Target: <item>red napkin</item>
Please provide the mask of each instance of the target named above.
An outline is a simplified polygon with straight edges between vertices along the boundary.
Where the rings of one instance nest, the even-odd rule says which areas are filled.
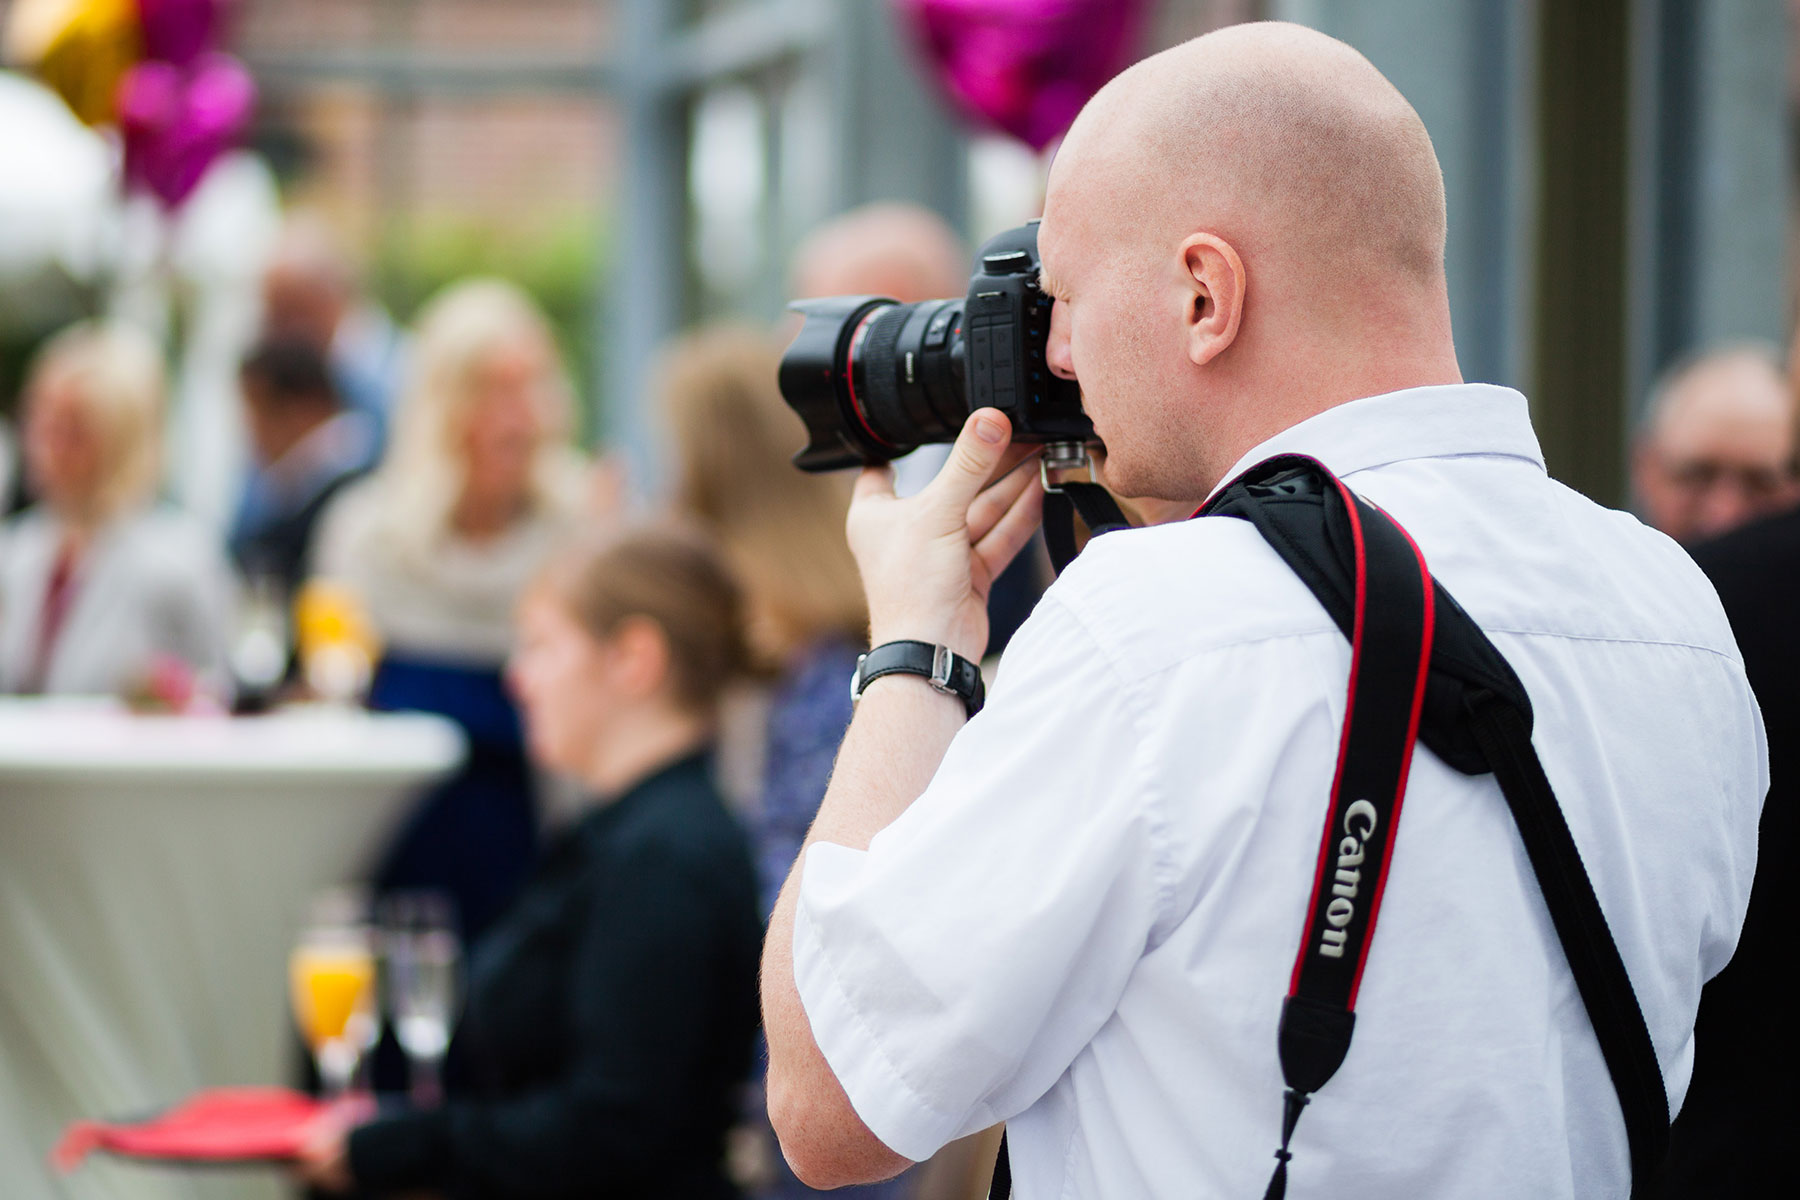
[[[60,1171],[72,1170],[91,1152],[98,1149],[127,1156],[178,1161],[213,1162],[282,1161],[296,1158],[315,1122],[332,1107],[328,1103],[288,1089],[257,1087],[207,1089],[149,1120],[130,1123],[78,1121],[70,1125],[50,1157]]]

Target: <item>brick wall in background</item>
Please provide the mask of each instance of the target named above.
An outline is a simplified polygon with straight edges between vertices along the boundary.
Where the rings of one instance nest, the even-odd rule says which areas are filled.
[[[605,102],[577,94],[523,90],[507,94],[384,96],[372,85],[341,81],[267,84],[258,140],[279,164],[290,201],[324,211],[352,237],[365,243],[400,221],[520,224],[565,220],[597,210],[604,202],[617,162],[615,127]],[[250,60],[376,49],[463,57],[493,52],[529,58],[533,53],[602,55],[606,47],[611,4],[594,0],[243,0],[235,43]]]

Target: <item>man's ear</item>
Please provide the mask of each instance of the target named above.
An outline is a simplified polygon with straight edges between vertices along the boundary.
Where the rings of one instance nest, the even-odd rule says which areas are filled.
[[[1245,298],[1247,281],[1243,263],[1235,248],[1215,234],[1202,231],[1190,235],[1181,245],[1182,264],[1191,293],[1186,314],[1188,352],[1191,362],[1204,366],[1233,343],[1239,330]]]

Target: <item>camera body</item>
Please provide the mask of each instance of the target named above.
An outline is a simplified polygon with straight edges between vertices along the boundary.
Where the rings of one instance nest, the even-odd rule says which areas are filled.
[[[953,442],[970,412],[983,407],[998,407],[1011,419],[1015,442],[1083,444],[1094,440],[1093,428],[1082,410],[1078,385],[1054,376],[1046,361],[1052,299],[1038,287],[1037,222],[996,235],[980,248],[966,297],[902,304],[884,297],[846,296],[800,301],[791,306],[804,315],[802,329],[782,359],[779,384],[784,397],[805,422],[809,444],[793,458],[800,469],[818,472],[889,461],[926,444]]]

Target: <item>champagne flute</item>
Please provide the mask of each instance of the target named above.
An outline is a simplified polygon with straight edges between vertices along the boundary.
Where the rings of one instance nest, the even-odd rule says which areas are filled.
[[[230,648],[230,664],[237,681],[240,704],[251,711],[264,707],[280,686],[287,667],[289,652],[289,627],[286,604],[280,581],[270,574],[254,574],[247,581],[240,595],[236,637]]]
[[[460,947],[455,927],[453,902],[441,892],[420,891],[394,894],[385,907],[383,938],[386,963],[386,1000],[396,1037],[409,1062],[410,1097],[419,1107],[431,1107],[443,1101],[442,1071],[455,1014]]]
[[[359,1064],[378,1030],[374,1007],[375,959],[367,925],[343,923],[315,923],[301,935],[289,957],[289,978],[292,1003],[299,1030],[312,1053],[327,1097],[336,1100],[350,1091]]]

